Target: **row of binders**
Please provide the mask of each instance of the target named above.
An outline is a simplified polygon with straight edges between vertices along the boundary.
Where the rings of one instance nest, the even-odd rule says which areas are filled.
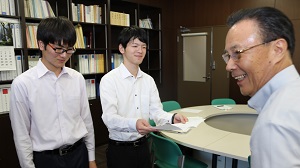
[[[90,5],[78,4],[72,3],[72,15],[73,21],[83,22],[92,23],[96,23],[101,24],[102,22],[102,10],[100,6],[98,5]]]
[[[36,38],[38,24],[32,23],[26,23],[26,36],[27,44],[27,48],[38,48],[38,46]]]
[[[77,39],[74,47],[77,48],[91,48],[92,44],[92,34],[89,34],[93,32],[91,32],[87,35],[83,35],[83,33],[82,26],[79,24],[75,26],[76,35]],[[38,24],[34,23],[26,23],[26,32],[27,48],[38,48],[38,46],[36,38]]]
[[[77,61],[78,60],[76,64],[75,69],[79,72],[83,74],[100,73],[104,73],[104,54],[79,54],[81,55],[76,55],[73,57],[77,57]]]
[[[110,11],[110,21],[111,25],[126,26],[130,26],[130,15],[125,13],[118,12],[112,11]]]
[[[16,15],[15,11],[16,13],[15,4],[15,0],[1,0],[0,3],[0,14],[3,15],[9,15],[14,16]]]
[[[25,16],[25,17],[40,18],[55,17],[55,15],[53,11],[51,6],[48,1],[44,0],[24,0]],[[15,0],[10,0],[13,1]]]

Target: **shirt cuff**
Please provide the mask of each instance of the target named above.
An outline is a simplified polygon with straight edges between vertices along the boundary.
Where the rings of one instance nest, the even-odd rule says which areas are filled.
[[[137,131],[136,127],[136,123],[138,119],[130,119],[128,124],[130,132],[131,131]]]

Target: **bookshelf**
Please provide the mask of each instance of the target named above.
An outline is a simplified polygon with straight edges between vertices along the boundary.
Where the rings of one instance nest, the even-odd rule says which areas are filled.
[[[91,70],[82,73],[88,83],[94,82],[93,88],[97,93],[90,97],[89,103],[94,123],[96,146],[104,144],[108,142],[108,132],[101,118],[102,110],[100,102],[98,87],[101,79],[104,75],[112,69],[112,63],[111,56],[115,54],[120,54],[118,50],[117,39],[119,33],[124,27],[134,25],[140,25],[139,22],[143,19],[151,21],[151,27],[143,27],[146,31],[149,39],[146,57],[141,65],[141,69],[153,77],[157,84],[162,84],[162,66],[161,9],[145,5],[125,1],[103,0],[47,0],[48,7],[51,7],[52,11],[48,12],[48,15],[41,13],[43,10],[35,9],[35,5],[31,7],[31,11],[39,12],[39,15],[32,15],[26,11],[30,2],[39,0],[7,0],[7,2],[13,1],[15,5],[15,15],[0,14],[0,18],[4,18],[18,20],[20,24],[21,30],[19,37],[21,42],[21,47],[14,47],[15,56],[21,56],[22,73],[30,68],[38,57],[41,53],[36,46],[29,47],[26,35],[26,28],[29,25],[36,25],[46,16],[52,16],[51,13],[56,16],[64,16],[68,18],[73,22],[74,26],[80,25],[85,42],[85,46],[77,47],[75,52],[66,65],[79,71],[80,64],[79,59],[82,55],[90,57],[98,55],[102,55],[101,71]],[[8,137],[9,142],[2,140],[1,148],[6,150],[1,150],[0,155],[0,167],[18,167],[18,161],[12,136],[12,131],[10,126],[9,111],[4,114],[0,113],[0,130],[4,137]],[[75,6],[82,6],[88,6],[87,10],[93,11],[98,10],[95,6],[101,8],[100,15],[96,17],[91,14],[87,14],[88,18],[82,19],[78,19],[78,13],[80,16],[80,11],[75,15],[73,11]],[[119,24],[111,23],[112,19],[111,12],[116,12],[120,18],[126,19]],[[14,79],[8,80],[0,80],[0,87],[10,85]],[[94,20],[90,18],[98,18]],[[43,7],[42,2],[40,7]],[[46,5],[44,3],[44,9]]]

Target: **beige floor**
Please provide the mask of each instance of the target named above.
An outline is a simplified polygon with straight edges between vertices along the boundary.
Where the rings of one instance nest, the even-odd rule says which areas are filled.
[[[100,168],[107,168],[106,162],[106,158],[105,151],[107,147],[107,144],[104,145],[96,147],[95,155],[96,159],[97,167]]]

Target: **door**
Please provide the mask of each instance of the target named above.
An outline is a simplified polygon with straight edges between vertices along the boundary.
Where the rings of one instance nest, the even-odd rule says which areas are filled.
[[[204,105],[210,104],[211,98],[211,90],[212,86],[211,77],[213,65],[212,52],[212,27],[202,27],[204,28],[180,29],[177,34],[178,54],[178,91],[177,89],[178,100],[183,107],[193,106]]]

